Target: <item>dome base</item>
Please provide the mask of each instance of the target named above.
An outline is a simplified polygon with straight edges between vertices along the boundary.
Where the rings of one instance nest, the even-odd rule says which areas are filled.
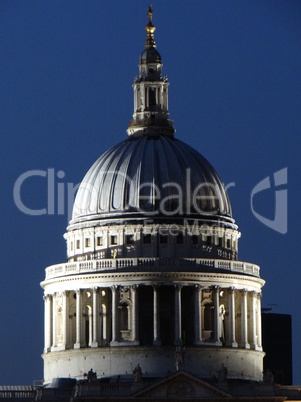
[[[163,347],[146,346],[142,347],[138,346],[136,347],[84,348],[85,349],[63,351],[43,355],[44,363],[44,376],[46,383],[51,381],[53,378],[67,376],[78,380],[85,379],[84,374],[88,372],[92,367],[95,372],[96,370],[98,378],[122,375],[132,375],[133,369],[139,364],[141,366],[143,377],[163,377],[171,373],[176,371],[175,347],[161,346]],[[198,347],[186,347],[184,355],[184,361],[179,368],[185,370],[190,373],[204,379],[211,379],[217,376],[223,364],[227,369],[227,378],[232,379],[239,379],[257,381],[262,381],[263,361],[264,353],[260,351],[250,350],[235,348],[224,348],[205,346]]]

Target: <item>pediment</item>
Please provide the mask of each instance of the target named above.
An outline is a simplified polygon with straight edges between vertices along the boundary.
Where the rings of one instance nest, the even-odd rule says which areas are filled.
[[[179,371],[161,379],[147,387],[137,392],[133,396],[138,398],[142,397],[147,398],[162,398],[185,399],[196,398],[221,399],[228,399],[232,396],[212,385],[182,370]]]

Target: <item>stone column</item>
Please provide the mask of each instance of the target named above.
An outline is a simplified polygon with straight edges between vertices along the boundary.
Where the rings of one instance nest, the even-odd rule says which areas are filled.
[[[153,289],[153,345],[155,346],[159,346],[161,345],[160,334],[160,324],[159,305],[159,301],[158,286],[154,284]]]
[[[231,286],[228,290],[228,294],[229,314],[229,326],[228,324],[229,329],[228,334],[229,332],[229,338],[227,344],[232,347],[238,347],[238,345],[236,341],[235,330],[236,332],[236,323],[235,302],[235,289]]]
[[[213,296],[214,312],[214,334],[213,339],[215,344],[219,345],[223,345],[219,338],[219,334],[221,333],[221,327],[220,312],[219,293],[220,289],[219,286],[213,286],[212,289]]]
[[[182,334],[182,330],[181,311],[181,293],[182,285],[175,285],[175,339],[174,343],[177,347],[183,344],[182,337],[181,339]]]
[[[107,309],[105,304],[102,304],[101,310],[102,314],[102,345],[105,346],[107,345]]]
[[[131,285],[131,289],[132,309],[132,342],[136,343],[134,344],[139,344],[138,337],[138,308],[137,295],[138,297],[137,291],[138,287],[137,285],[133,285],[132,287]]]
[[[78,349],[81,348],[82,344],[82,291],[81,289],[77,289],[76,292],[76,342],[74,345],[74,349]]]
[[[256,314],[257,300],[257,296],[255,291],[251,292],[251,340],[250,345],[252,349],[256,349],[257,347],[257,319]]]
[[[117,334],[118,328],[118,323],[117,304],[118,306],[117,299],[117,294],[118,286],[115,285],[111,287],[112,295],[112,339],[110,343],[111,346],[113,346],[117,344],[118,342]]]
[[[202,330],[202,304],[201,306],[202,300],[202,288],[200,285],[196,285],[195,288],[195,309],[194,313],[195,329],[195,339],[194,344],[201,344],[203,343]]]
[[[51,349],[52,343],[52,295],[48,294],[45,294],[44,297],[44,353],[48,353]]]
[[[247,313],[247,291],[248,290],[244,289],[241,292],[241,298],[242,296],[241,305],[241,341],[240,346],[248,349],[251,347],[250,346],[248,342],[248,325],[247,318],[248,320]]]
[[[52,297],[52,348],[55,348],[57,345],[57,322],[56,299],[56,293],[54,293]]]
[[[262,350],[262,336],[261,317],[261,293],[258,293],[257,296],[257,336],[258,334],[257,341],[257,345],[259,350]]]
[[[90,306],[89,305],[87,309],[88,311],[88,319],[89,333],[89,337],[90,338],[86,339],[86,344],[91,347],[93,340],[93,308]]]
[[[91,347],[98,347],[99,333],[98,329],[99,327],[99,319],[98,321],[99,315],[99,298],[98,289],[99,288],[95,287],[92,290],[93,297],[92,304],[92,313],[93,315],[92,320],[92,324],[93,328],[92,329],[93,334],[92,338]]]
[[[63,345],[63,349],[67,349],[69,346],[69,319],[69,292],[65,291],[62,294],[63,298],[62,315],[62,336],[63,340],[62,341]]]

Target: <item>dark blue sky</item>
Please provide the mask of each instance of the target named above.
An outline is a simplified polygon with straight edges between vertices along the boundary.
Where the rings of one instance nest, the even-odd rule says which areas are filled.
[[[43,377],[41,353],[43,349],[43,294],[38,282],[44,279],[44,268],[48,265],[65,261],[66,255],[63,236],[68,221],[67,214],[58,216],[56,202],[54,215],[29,216],[18,210],[13,197],[14,185],[21,174],[32,170],[64,172],[64,178],[55,177],[55,198],[58,184],[66,191],[68,183],[77,184],[98,156],[114,144],[126,138],[126,129],[133,112],[133,95],[131,86],[137,73],[138,57],[144,47],[147,4],[139,0],[125,1],[75,0],[0,0],[0,71],[1,183],[1,279],[0,306],[1,332],[0,383],[5,384],[29,384]],[[293,314],[294,382],[301,385],[301,276],[299,259],[300,241],[300,206],[301,50],[301,2],[297,0],[194,0],[165,2],[153,0],[157,48],[163,57],[164,69],[170,80],[170,112],[177,131],[176,136],[196,148],[214,165],[225,184],[236,183],[229,191],[234,216],[241,232],[239,259],[260,264],[262,276],[267,282],[263,290],[263,305],[275,304],[273,312]],[[277,189],[288,192],[288,230],[286,234],[279,233],[258,220],[251,211],[251,192],[257,183],[269,176],[273,187],[273,173],[288,168],[288,182]],[[29,208],[47,208],[47,177],[37,176],[26,181],[22,187],[22,200]],[[256,212],[273,221],[275,213],[275,188],[256,194],[254,205]],[[285,220],[287,208],[281,208],[281,218]]]

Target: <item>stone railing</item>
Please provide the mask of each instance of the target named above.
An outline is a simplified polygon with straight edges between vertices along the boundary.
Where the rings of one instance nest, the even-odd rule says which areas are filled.
[[[135,384],[131,382],[127,383],[119,383],[115,382],[110,384],[96,382],[94,383],[80,383],[76,385],[75,390],[75,397],[80,399],[91,398],[97,398],[105,396],[120,395],[124,396],[129,395],[136,391],[140,388],[143,388],[143,385],[141,383],[140,387]]]
[[[11,399],[15,401],[16,400],[20,399],[23,401],[33,401],[36,393],[35,388],[31,386],[7,386],[4,385],[0,386],[0,400],[4,400]]]
[[[46,280],[52,278],[70,275],[85,273],[107,271],[126,269],[136,271],[150,270],[171,271],[189,271],[190,268],[194,271],[201,271],[202,267],[241,273],[259,277],[259,266],[250,263],[238,261],[232,261],[215,259],[195,258],[118,258],[116,259],[106,259],[82,261],[53,265],[46,268]]]

